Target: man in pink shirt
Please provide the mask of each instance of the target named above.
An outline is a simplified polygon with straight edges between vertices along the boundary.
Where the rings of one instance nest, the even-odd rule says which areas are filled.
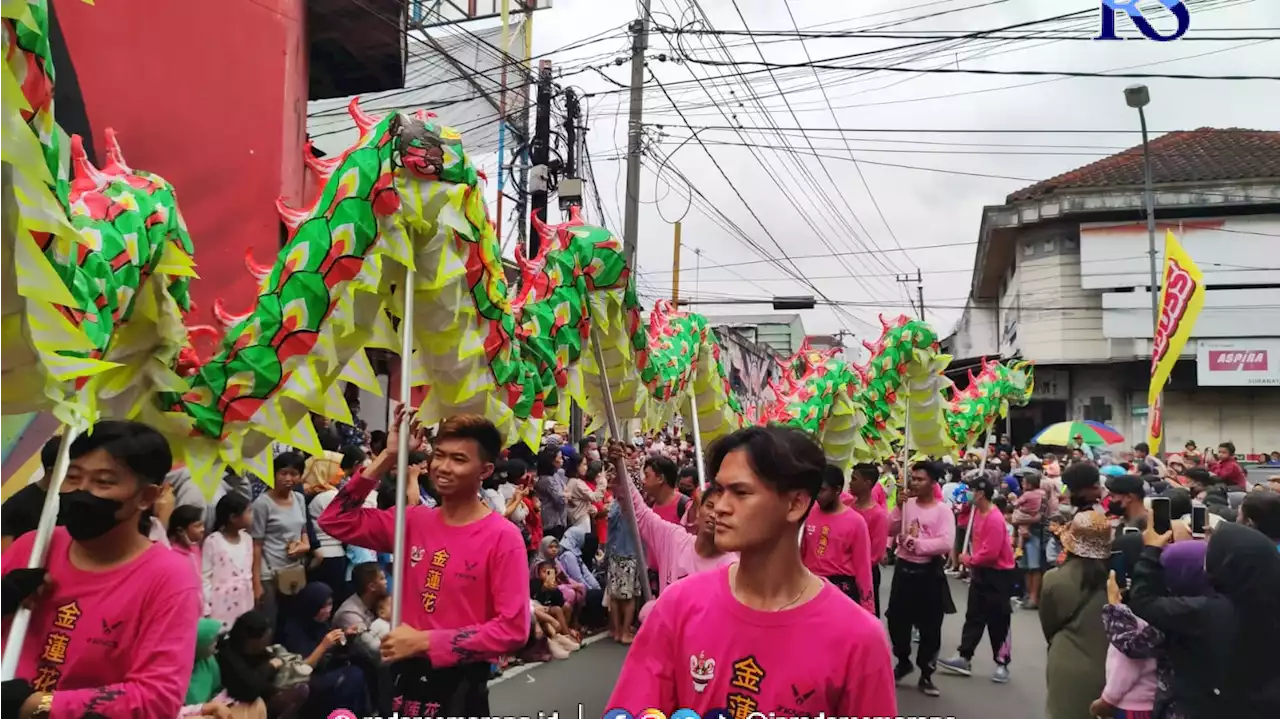
[[[880,564],[886,560],[886,554],[889,538],[889,516],[886,508],[875,499],[875,489],[879,488],[877,465],[868,463],[854,465],[850,478],[849,489],[853,496],[853,502],[849,505],[862,516],[866,523],[870,545],[872,579],[875,613],[878,618],[881,614],[880,585]]]
[[[941,643],[941,630],[944,614],[955,612],[944,568],[945,557],[951,552],[956,530],[953,512],[936,494],[938,483],[945,473],[945,466],[938,462],[923,461],[913,464],[907,488],[910,498],[896,506],[890,517],[891,534],[897,537],[895,568],[887,612],[889,632],[896,660],[895,679],[900,682],[914,671],[911,663],[912,627],[918,629],[920,637],[915,664],[922,672],[917,686],[922,693],[935,697],[941,695],[932,680]]]
[[[502,436],[490,420],[472,414],[446,418],[437,431],[430,468],[431,479],[441,498],[440,507],[416,505],[407,508],[403,586],[392,587],[403,598],[403,624],[393,628],[381,645],[382,659],[393,664],[392,710],[403,715],[488,716],[489,663],[524,646],[530,633],[530,591],[525,547],[519,529],[479,497],[481,483],[492,474],[502,447]],[[395,508],[381,510],[364,508],[364,499],[396,464],[400,421],[397,417],[385,449],[370,466],[353,477],[318,518],[319,527],[338,540],[380,552],[394,552]],[[412,451],[422,442],[416,438],[409,443]]]
[[[892,716],[898,714],[891,672],[891,662],[881,624],[832,585],[811,573],[801,561],[798,532],[816,497],[826,462],[822,449],[801,430],[774,426],[744,428],[718,440],[709,450],[708,471],[722,489],[715,502],[715,539],[720,549],[740,552],[739,563],[686,578],[666,589],[638,633],[607,706],[607,714],[622,709],[635,716],[655,708],[667,716],[682,708],[706,715],[746,717],[760,711],[765,716],[817,716],[820,712],[840,716]]]
[[[973,494],[971,550],[961,556],[961,561],[971,572],[966,615],[957,656],[938,663],[942,668],[966,676],[971,675],[971,662],[985,630],[989,635],[996,667],[992,680],[998,683],[1009,682],[1011,602],[1014,561],[1012,539],[1003,513],[992,504],[998,479],[985,472],[968,481]]]
[[[816,505],[807,516],[801,546],[801,553],[804,564],[810,571],[826,579],[869,612],[873,612],[875,607],[872,586],[870,542],[866,522],[860,514],[841,503],[840,494],[845,484],[844,473],[839,467],[828,464],[824,469],[822,487],[818,492]]]
[[[201,585],[187,558],[149,540],[140,530],[140,520],[154,505],[166,475],[173,467],[167,440],[153,428],[137,422],[103,421],[71,442],[69,467],[59,496],[58,527],[52,532],[45,569],[26,570],[36,531],[19,536],[3,555],[3,632],[7,639],[13,614],[24,600],[35,603],[14,679],[3,683],[3,716],[20,718],[139,717],[176,717],[183,705],[195,658],[196,631],[203,605]],[[218,715],[227,708],[205,705],[205,714]]]

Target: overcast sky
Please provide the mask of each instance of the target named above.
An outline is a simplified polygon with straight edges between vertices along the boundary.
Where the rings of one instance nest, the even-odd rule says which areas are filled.
[[[909,312],[904,286],[894,281],[894,273],[922,269],[928,318],[945,334],[959,316],[968,290],[982,206],[1001,203],[1007,193],[1139,143],[1137,114],[1125,105],[1122,90],[1139,81],[1150,86],[1149,124],[1154,132],[1207,126],[1280,130],[1280,83],[1259,81],[1144,80],[818,71],[826,98],[809,69],[776,69],[782,95],[768,72],[713,83],[710,78],[759,68],[653,62],[649,65],[693,126],[739,124],[746,126],[943,129],[1126,130],[1128,134],[871,134],[867,132],[787,134],[792,148],[828,158],[757,149],[737,145],[782,146],[777,133],[707,129],[698,135],[769,232],[762,228],[695,139],[687,143],[668,161],[771,258],[787,256],[831,301],[856,304],[804,312],[807,333],[830,333],[843,329],[874,338],[875,314]],[[1263,41],[1096,42],[1039,40],[938,42],[913,51],[920,56],[872,54],[842,64],[1030,70],[1113,71],[1210,74],[1272,74],[1280,64],[1280,43]],[[1097,7],[1086,0],[858,0],[710,0],[699,0],[717,31],[743,29],[758,30],[793,31],[792,16],[801,29],[847,30],[894,23],[881,31],[975,32]],[[704,299],[816,294],[759,255],[696,202],[683,222],[682,296]],[[552,56],[557,65],[580,68],[584,58],[599,66],[627,53],[628,41],[618,33],[638,12],[629,1],[554,0],[554,8],[536,13],[533,44],[535,56],[602,33],[610,40]],[[640,286],[646,300],[670,294],[673,245],[670,223],[686,212],[688,187],[669,173],[656,184],[652,160],[644,172],[639,244]],[[621,236],[625,170],[627,93],[589,96],[590,128],[588,140],[605,213],[603,222]],[[1280,3],[1269,0],[1194,0],[1189,38],[1280,35]],[[795,42],[765,36],[758,47],[772,64],[815,61],[918,43],[919,39],[826,38]],[[651,128],[652,150],[661,158],[691,134],[660,88],[648,85],[644,122],[666,124],[667,138]],[[761,60],[749,37],[684,35],[681,45],[696,58],[723,62],[722,40],[737,62]],[[661,25],[680,26],[693,20],[689,0],[653,0],[653,13]],[[1085,35],[1097,30],[1097,13],[1078,20],[1020,30]],[[590,94],[618,87],[591,70],[564,79]],[[705,314],[752,313],[768,308],[706,305],[696,308]],[[673,54],[666,36],[654,34],[649,55]],[[614,82],[629,83],[628,64],[602,70]],[[931,19],[902,22],[928,13],[945,13]],[[602,221],[589,199],[588,219]],[[969,173],[951,174],[891,165]],[[690,79],[697,75],[713,96]],[[778,186],[790,191],[798,210]]]

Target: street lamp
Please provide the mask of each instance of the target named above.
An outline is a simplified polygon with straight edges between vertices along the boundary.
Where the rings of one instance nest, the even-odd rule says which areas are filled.
[[[726,305],[771,305],[775,311],[792,310],[804,310],[813,309],[817,303],[813,296],[776,296],[770,299],[742,299],[700,300],[678,299],[677,306],[685,306],[701,304]]]
[[[1150,103],[1150,96],[1148,88],[1140,84],[1127,87],[1124,91],[1127,106],[1138,109],[1142,138],[1144,173],[1144,194],[1149,245],[1148,251],[1149,257],[1151,300],[1153,331],[1153,349],[1159,322],[1158,294],[1160,285],[1158,279],[1156,253],[1156,232],[1152,168],[1149,150],[1148,133],[1144,107]]]

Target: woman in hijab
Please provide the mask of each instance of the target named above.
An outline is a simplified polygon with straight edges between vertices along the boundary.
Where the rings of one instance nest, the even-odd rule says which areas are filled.
[[[1060,537],[1067,557],[1061,565],[1044,575],[1038,616],[1048,645],[1047,670],[1047,714],[1050,719],[1091,719],[1090,702],[1101,695],[1105,685],[1105,663],[1109,642],[1101,619],[1103,608],[1107,602],[1106,586],[1111,548],[1111,530],[1108,518],[1102,511],[1079,511]]]
[[[308,695],[308,686],[304,683],[281,689],[276,684],[277,674],[283,665],[282,660],[275,658],[271,650],[271,622],[265,613],[251,609],[237,618],[228,634],[219,642],[216,655],[221,682],[228,697],[238,703],[252,705],[260,701],[265,701],[268,715],[274,719],[292,719],[299,714]]]
[[[1230,716],[1249,719],[1280,716],[1280,667],[1272,661],[1274,648],[1280,641],[1280,557],[1270,539],[1253,529],[1229,523],[1219,524],[1207,545],[1199,542],[1179,542],[1169,547],[1173,533],[1156,534],[1150,516],[1143,537],[1145,546],[1134,577],[1130,603],[1135,613],[1165,634],[1173,676],[1169,708],[1157,696],[1156,716],[1202,719]]]
[[[569,528],[560,544],[561,550],[559,558],[566,574],[571,581],[579,583],[585,587],[585,596],[580,622],[589,627],[598,627],[604,625],[603,592],[597,579],[584,560],[583,551],[588,532],[580,527],[575,526]]]
[[[266,705],[260,698],[250,703],[235,703],[222,688],[221,672],[215,650],[222,625],[220,621],[204,617],[198,623],[195,661],[181,716],[186,717],[224,717],[229,715],[235,719],[267,719]]]
[[[292,610],[285,616],[281,629],[280,642],[286,650],[304,657],[304,662],[314,669],[309,682],[310,692],[307,707],[327,711],[335,707],[347,708],[357,715],[365,714],[369,703],[367,687],[364,673],[359,666],[353,665],[346,650],[347,630],[329,628],[333,608],[332,590],[328,585],[318,582],[310,582],[294,598]]]
[[[576,628],[576,619],[579,612],[586,600],[586,585],[570,578],[560,557],[561,549],[560,543],[554,536],[545,535],[540,543],[538,551],[531,563],[531,579],[536,579],[538,575],[538,566],[545,562],[549,562],[555,566],[560,590],[564,598],[570,626]],[[576,642],[581,637],[574,637]]]

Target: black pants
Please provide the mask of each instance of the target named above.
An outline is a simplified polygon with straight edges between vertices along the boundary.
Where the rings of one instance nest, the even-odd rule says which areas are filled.
[[[861,604],[862,599],[861,595],[861,591],[857,584],[856,578],[848,575],[832,575],[825,578],[856,603]]]
[[[881,615],[881,604],[880,593],[881,573],[878,562],[872,564],[872,574],[875,609],[875,614],[878,619]]]
[[[905,561],[896,562],[887,612],[889,632],[893,651],[899,665],[911,665],[912,627],[919,629],[920,639],[916,656],[916,664],[925,677],[931,676],[936,668],[936,662],[941,645],[941,629],[944,616],[950,605],[949,588],[940,558],[926,564],[917,564]]]
[[[558,526],[544,527],[544,536],[552,536],[558,541],[562,540],[568,526],[556,525]]]
[[[487,686],[490,674],[490,665],[486,663],[472,663],[437,669],[431,667],[430,662],[422,657],[396,662],[391,668],[393,686],[391,708],[402,716],[424,715],[430,713],[424,706],[433,705],[437,716],[487,716],[489,712],[489,695]]]
[[[968,594],[967,609],[958,653],[965,659],[972,659],[985,631],[989,636],[995,662],[1001,665],[1008,665],[1010,661],[1010,625],[1012,612],[1010,598],[1015,571],[977,567],[972,569]]]

